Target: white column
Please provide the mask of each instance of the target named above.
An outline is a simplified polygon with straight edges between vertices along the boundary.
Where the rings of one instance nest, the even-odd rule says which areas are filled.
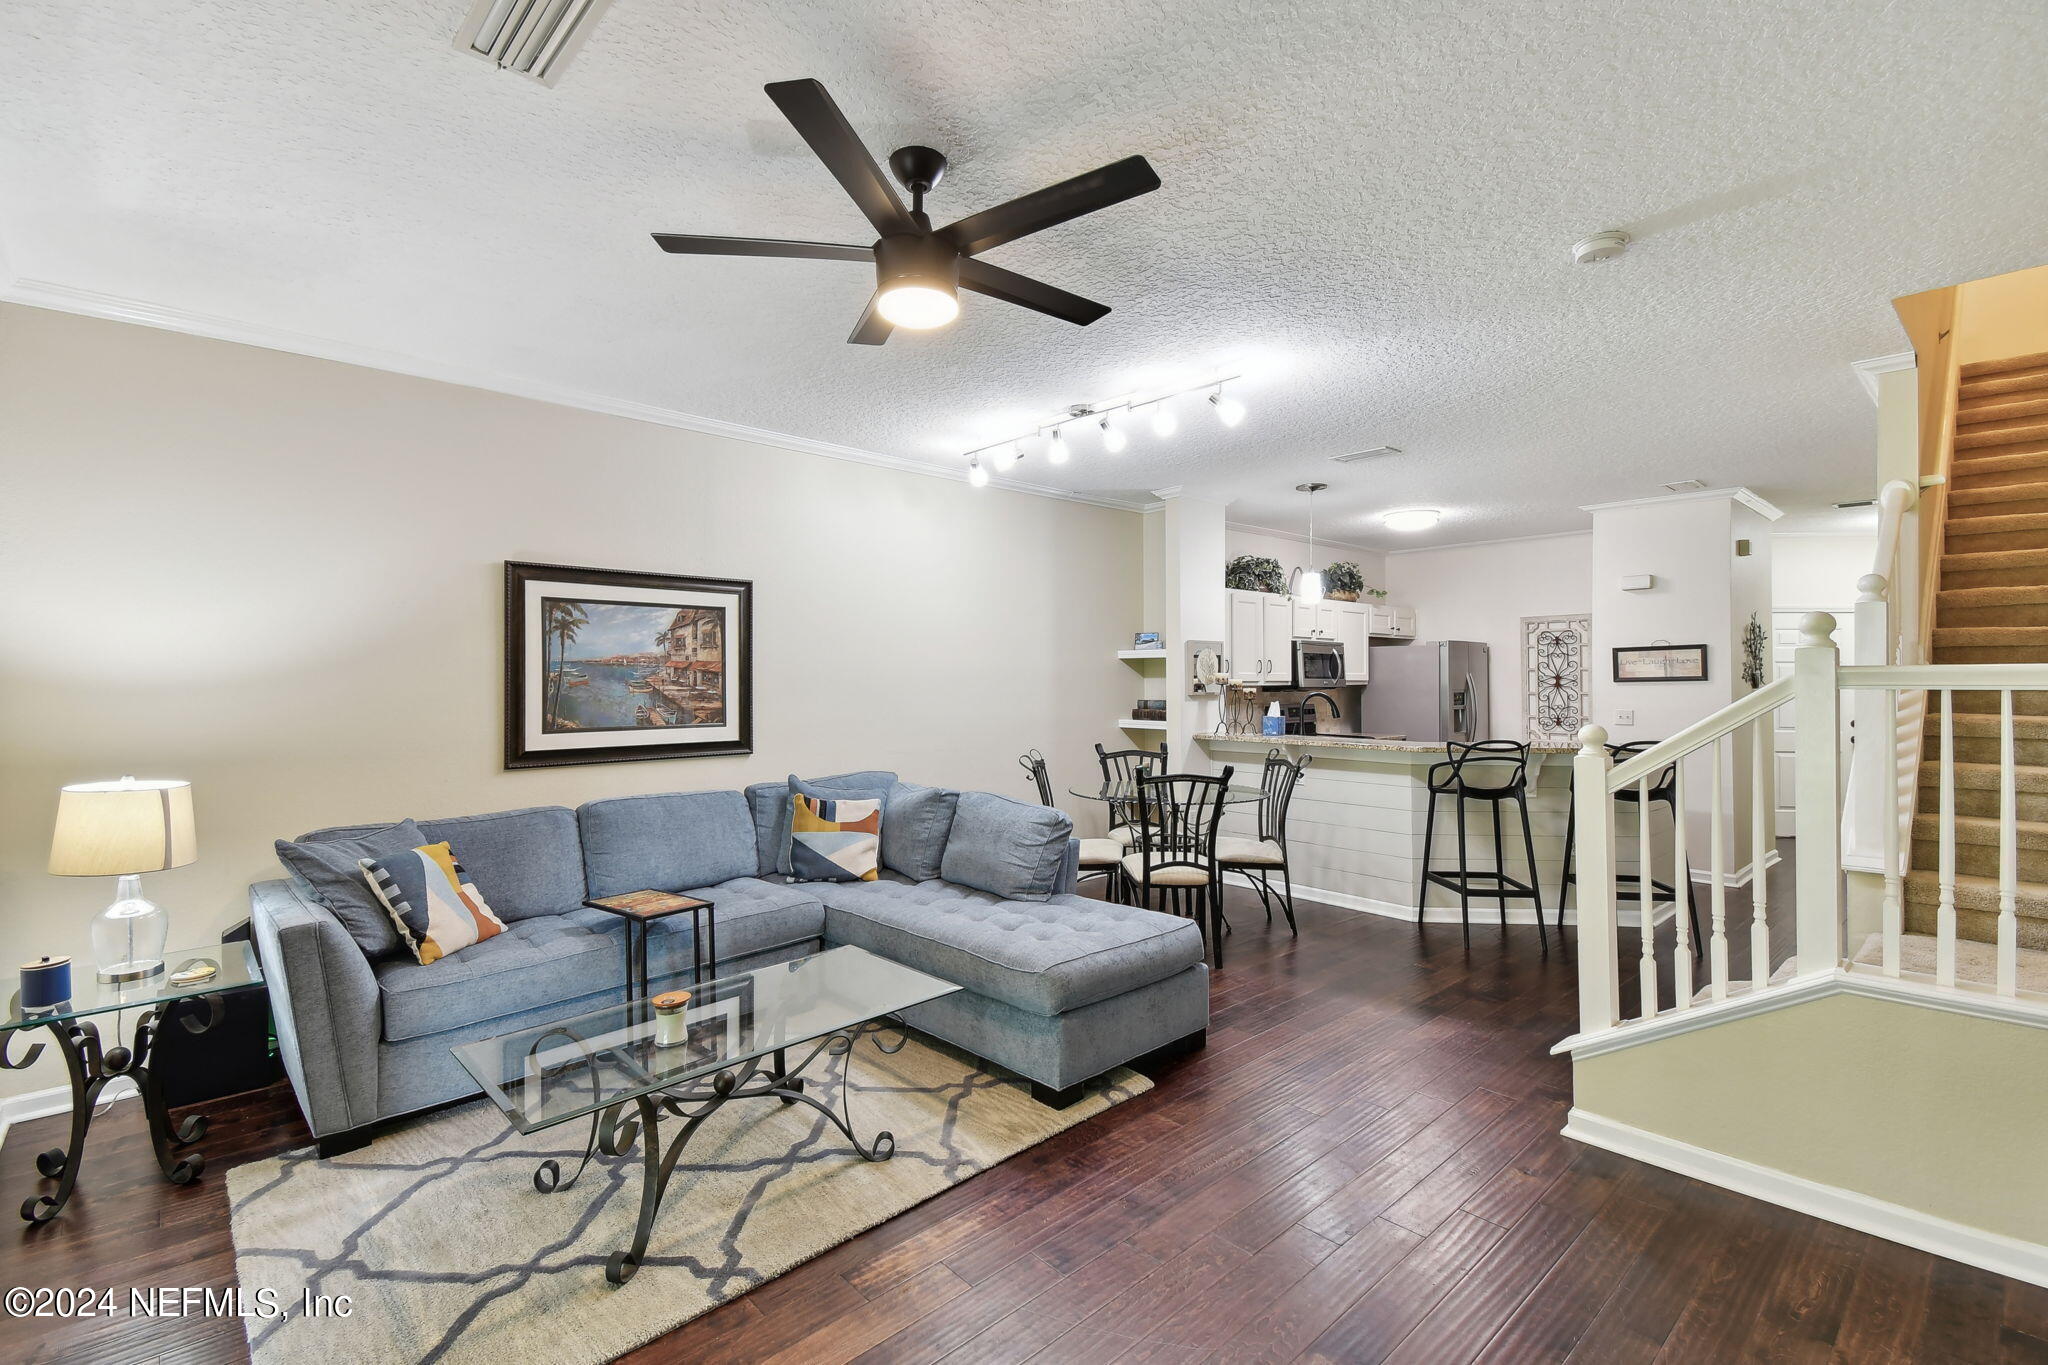
[[[1620,994],[1615,892],[1615,812],[1606,787],[1611,761],[1606,749],[1607,730],[1594,724],[1580,731],[1581,748],[1574,761],[1580,1013],[1580,1032],[1589,1034],[1613,1028],[1619,1023]]]
[[[1794,654],[1795,759],[1796,915],[1796,972],[1801,975],[1836,969],[1841,961],[1840,901],[1840,801],[1838,655],[1831,635],[1837,623],[1831,615],[1823,612],[1808,614],[1801,622],[1801,641]],[[1764,850],[1752,850],[1761,877]]]

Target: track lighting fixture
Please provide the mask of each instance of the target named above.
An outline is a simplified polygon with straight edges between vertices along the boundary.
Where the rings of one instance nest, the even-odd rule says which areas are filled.
[[[1047,442],[1046,455],[1048,463],[1052,465],[1062,465],[1068,462],[1070,453],[1061,428],[1055,427],[1051,432]]]
[[[1171,408],[1166,405],[1166,400],[1162,399],[1153,404],[1153,412],[1150,423],[1153,434],[1162,439],[1170,438],[1178,430],[1178,420]]]
[[[979,458],[970,461],[968,475],[968,480],[973,487],[986,487],[990,481],[989,471]]]
[[[1119,454],[1128,447],[1128,437],[1113,415],[1105,414],[1100,420],[1099,424],[1105,451],[1111,454]]]
[[[1238,426],[1246,415],[1246,406],[1223,388],[1240,377],[1236,375],[1228,375],[1184,388],[1143,396],[1134,395],[1109,402],[1071,405],[1049,423],[1026,435],[963,452],[969,463],[970,481],[984,487],[992,475],[1006,473],[1025,457],[1027,441],[1031,449],[1043,454],[1049,466],[1069,464],[1074,452],[1065,429],[1076,422],[1093,421],[1100,434],[1102,450],[1111,455],[1123,453],[1131,442],[1126,420],[1150,410],[1148,425],[1156,438],[1170,438],[1179,430],[1179,417],[1171,403],[1184,395],[1205,393],[1220,423],[1228,429]]]
[[[1220,384],[1209,396],[1208,401],[1214,408],[1218,419],[1226,428],[1234,428],[1240,424],[1246,415],[1245,405],[1235,398],[1224,395]]]

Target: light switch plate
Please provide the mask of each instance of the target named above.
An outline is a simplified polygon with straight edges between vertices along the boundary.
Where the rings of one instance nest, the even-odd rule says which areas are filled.
[[[1618,712],[1616,716],[1616,726],[1631,727],[1635,725],[1635,718],[1632,710]]]

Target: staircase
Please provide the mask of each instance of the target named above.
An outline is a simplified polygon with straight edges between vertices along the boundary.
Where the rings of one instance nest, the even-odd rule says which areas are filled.
[[[1932,640],[1933,664],[2032,663],[2048,660],[2048,352],[1965,366],[1961,371]],[[1998,904],[1999,693],[1959,692],[1954,695],[1956,912],[1959,938],[1995,942]],[[2048,949],[2048,694],[2014,693],[2016,752],[2018,940],[2022,948]],[[1905,901],[1908,933],[1932,934],[1938,905],[1941,740],[1938,700],[1931,696]]]

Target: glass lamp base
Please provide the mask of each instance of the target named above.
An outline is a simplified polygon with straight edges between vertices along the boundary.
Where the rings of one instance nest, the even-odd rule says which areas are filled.
[[[141,896],[138,875],[120,876],[115,900],[94,919],[91,929],[98,981],[112,983],[139,980],[162,973],[168,932],[168,914],[160,907]]]

